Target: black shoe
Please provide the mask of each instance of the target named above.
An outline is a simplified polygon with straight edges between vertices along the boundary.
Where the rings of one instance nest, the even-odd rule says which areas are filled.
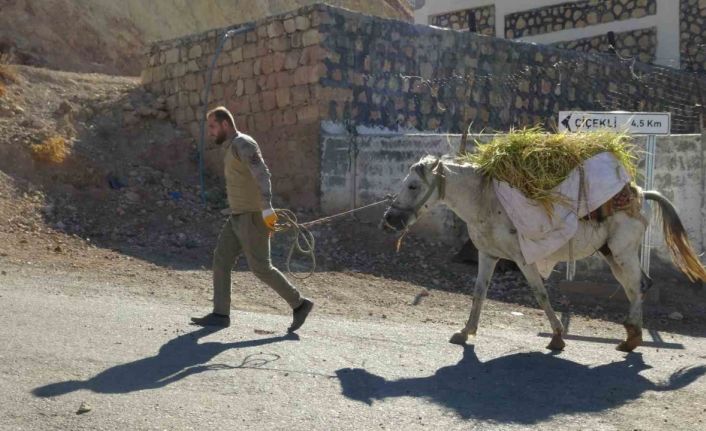
[[[300,306],[293,310],[293,320],[291,325],[288,329],[288,332],[291,333],[295,331],[301,327],[304,323],[308,315],[311,311],[314,305],[314,303],[308,299],[304,299]]]
[[[211,313],[203,317],[192,317],[191,320],[192,324],[200,326],[205,326],[230,327],[230,317],[226,315]]]

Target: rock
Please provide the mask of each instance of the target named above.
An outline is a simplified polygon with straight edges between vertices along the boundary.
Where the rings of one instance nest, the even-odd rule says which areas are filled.
[[[129,191],[125,193],[125,196],[128,201],[134,203],[138,203],[141,199],[139,194],[133,191]]]
[[[88,403],[84,402],[82,402],[79,408],[76,413],[77,414],[83,414],[91,411],[93,409],[92,408]]]
[[[140,106],[136,111],[139,116],[145,117],[149,117],[154,115],[154,110],[149,107],[145,106]]]
[[[683,315],[680,312],[677,311],[670,313],[668,317],[670,318],[668,319],[679,321],[683,319]]]
[[[55,227],[57,228],[55,229],[63,230],[67,227],[66,226],[63,222],[59,221],[61,222],[56,223]]]
[[[130,126],[138,124],[140,121],[139,117],[133,112],[129,112],[124,115],[123,121],[123,125],[126,126]]]

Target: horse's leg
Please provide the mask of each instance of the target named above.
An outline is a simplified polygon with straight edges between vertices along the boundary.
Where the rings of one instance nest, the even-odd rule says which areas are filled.
[[[643,293],[641,288],[643,284],[649,283],[648,278],[642,274],[638,255],[634,250],[630,249],[617,254],[613,253],[604,257],[609,265],[613,274],[622,286],[630,302],[630,307],[628,316],[624,324],[627,334],[627,338],[617,346],[617,350],[628,352],[632,351],[642,343],[642,309]]]
[[[487,292],[498,258],[492,257],[482,251],[478,251],[478,272],[474,290],[473,302],[469,318],[467,323],[463,330],[454,333],[450,340],[451,343],[463,345],[467,340],[469,335],[475,335],[477,331],[482,305],[486,296]]]
[[[564,330],[562,323],[557,317],[550,303],[549,297],[540,274],[536,266],[533,264],[520,266],[520,269],[527,280],[534,293],[536,299],[540,306],[544,311],[549,320],[553,333],[552,339],[547,348],[553,350],[563,350],[565,344],[562,337]]]
[[[624,324],[627,334],[626,340],[617,346],[618,350],[629,352],[633,350],[642,343],[642,310],[643,292],[640,287],[648,287],[649,279],[643,276],[639,260],[638,252],[645,228],[641,221],[619,212],[611,218],[609,236],[607,244],[609,252],[605,257],[614,275],[623,288],[630,303],[629,315]]]

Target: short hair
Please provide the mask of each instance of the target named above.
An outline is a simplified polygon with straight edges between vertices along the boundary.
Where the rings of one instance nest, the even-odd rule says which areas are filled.
[[[206,117],[207,119],[213,116],[219,123],[225,121],[229,123],[234,130],[236,128],[234,119],[230,111],[226,107],[222,106],[219,106],[209,111],[208,110]]]

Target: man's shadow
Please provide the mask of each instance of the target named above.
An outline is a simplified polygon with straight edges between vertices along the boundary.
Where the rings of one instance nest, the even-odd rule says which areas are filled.
[[[651,367],[645,364],[640,354],[629,354],[623,361],[592,367],[585,366],[553,355],[536,352],[509,355],[481,363],[475,353],[473,346],[465,346],[462,359],[458,364],[441,368],[432,376],[417,378],[405,378],[393,381],[372,374],[363,369],[341,369],[336,371],[345,397],[369,404],[376,400],[398,397],[419,397],[453,410],[461,417],[507,423],[534,424],[548,419],[555,415],[604,411],[638,398],[646,391],[671,391],[685,387],[706,373],[706,365],[677,370],[666,382],[655,384],[638,373]]]
[[[219,364],[206,364],[217,355],[227,350],[259,346],[282,341],[299,339],[296,334],[227,343],[212,342],[198,343],[200,338],[214,333],[219,329],[203,328],[198,330],[178,336],[162,346],[157,355],[141,359],[109,368],[87,380],[72,380],[54,383],[36,388],[31,392],[36,396],[45,397],[62,395],[79,390],[86,389],[98,393],[126,393],[144,390],[161,388],[188,376],[206,371],[230,368],[254,368],[279,359],[278,355],[270,354],[255,358],[249,355],[240,365],[234,366]]]

